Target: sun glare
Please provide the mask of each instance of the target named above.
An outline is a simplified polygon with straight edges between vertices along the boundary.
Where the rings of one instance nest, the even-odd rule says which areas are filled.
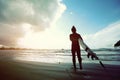
[[[25,31],[27,31],[24,37],[18,40],[18,45],[21,45],[19,46],[27,48],[42,49],[56,49],[64,47],[66,46],[64,46],[66,42],[64,40],[66,36],[62,35],[62,33],[57,32],[59,31],[54,31],[54,29],[49,28],[44,31],[39,32],[35,32],[37,33],[31,31],[30,29],[30,25],[26,24],[24,25],[29,27],[25,28],[24,27]]]

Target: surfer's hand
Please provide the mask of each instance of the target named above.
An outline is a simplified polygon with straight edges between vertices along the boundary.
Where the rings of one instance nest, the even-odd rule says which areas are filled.
[[[90,53],[88,53],[87,55],[88,59],[90,57]]]
[[[88,59],[90,56],[92,60],[97,59],[98,59],[98,58],[95,53],[88,53],[87,55]]]

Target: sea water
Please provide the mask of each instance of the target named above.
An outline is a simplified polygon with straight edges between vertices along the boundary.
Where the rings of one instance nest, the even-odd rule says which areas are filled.
[[[36,49],[38,50],[0,50],[0,60],[13,60],[28,61],[42,62],[49,63],[72,63],[72,59],[71,50],[67,49],[38,49],[40,50]],[[120,65],[120,49],[107,49],[103,48],[105,49],[94,49],[93,52],[97,54],[97,56],[101,59],[99,60],[103,61],[107,63],[108,62],[112,64]],[[87,58],[87,53],[83,50],[81,50],[81,55],[83,63],[84,62],[92,62],[92,60],[89,58]],[[97,61],[95,60],[93,61],[95,62]]]

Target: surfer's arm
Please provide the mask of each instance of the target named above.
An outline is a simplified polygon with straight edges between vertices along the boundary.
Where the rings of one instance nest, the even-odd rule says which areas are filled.
[[[71,35],[72,37],[71,33],[69,37],[72,42],[72,38]]]
[[[81,36],[80,34],[79,37],[83,42],[83,40]]]

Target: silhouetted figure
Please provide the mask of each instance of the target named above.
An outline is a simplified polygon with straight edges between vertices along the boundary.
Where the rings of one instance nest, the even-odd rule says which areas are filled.
[[[76,58],[75,54],[77,53],[77,55],[79,63],[80,69],[82,69],[82,63],[81,52],[79,43],[79,39],[80,37],[82,41],[82,36],[81,38],[80,34],[76,33],[76,28],[73,26],[71,30],[72,32],[72,34],[70,34],[70,39],[72,43],[71,49],[72,55],[72,59],[74,68],[76,71]]]
[[[120,40],[114,44],[114,47],[120,47]]]

